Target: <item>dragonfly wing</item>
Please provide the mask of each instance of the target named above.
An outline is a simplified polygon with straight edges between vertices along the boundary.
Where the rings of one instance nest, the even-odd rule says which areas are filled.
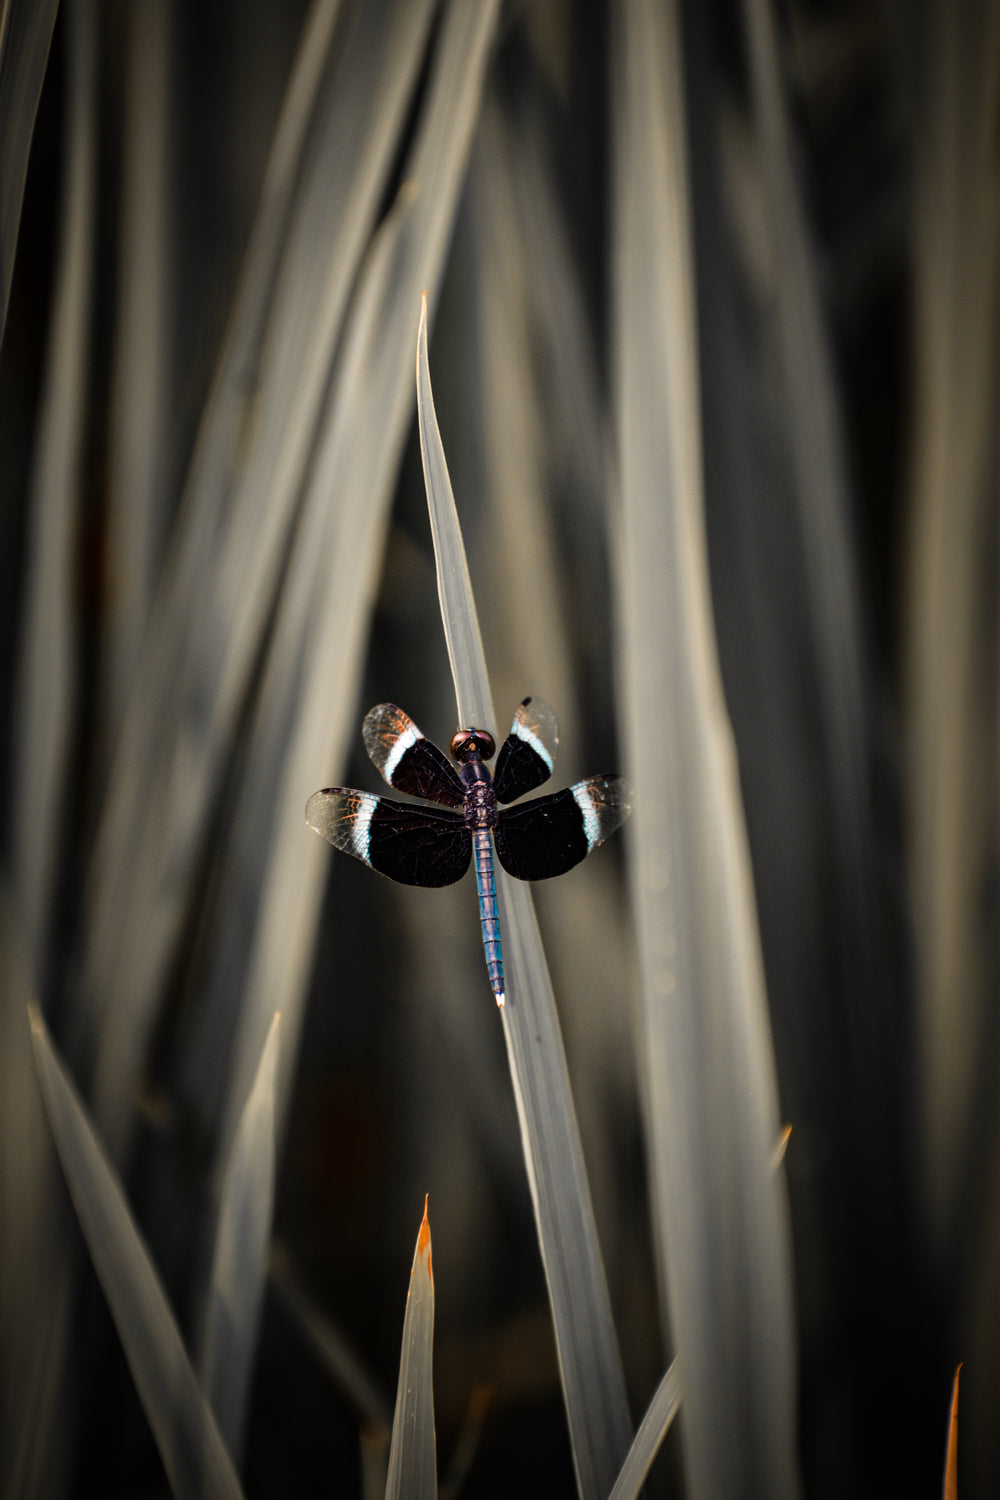
[[[368,712],[363,723],[363,737],[368,754],[384,779],[395,790],[449,807],[463,806],[465,792],[463,785],[450,760],[434,743],[427,739],[404,711],[392,704],[380,704]]]
[[[565,873],[583,860],[589,852],[608,838],[628,817],[632,804],[632,788],[622,777],[607,774],[590,777],[563,791],[500,812],[494,832],[494,842],[498,859],[508,873],[522,880],[537,881]]]
[[[442,887],[458,881],[468,868],[471,857],[471,836],[460,814],[432,807],[415,807],[352,789],[335,787],[313,793],[306,806],[306,822],[337,849],[347,853],[399,883],[424,887]]]
[[[500,750],[494,775],[494,787],[499,802],[508,803],[542,785],[552,774],[558,742],[558,725],[552,709],[539,698],[525,698],[516,711],[510,733]]]

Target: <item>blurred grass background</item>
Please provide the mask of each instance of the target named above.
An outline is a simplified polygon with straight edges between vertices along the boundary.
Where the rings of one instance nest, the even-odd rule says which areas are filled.
[[[479,1386],[493,1393],[463,1494],[574,1493],[549,1314],[472,890],[410,892],[330,858],[301,820],[308,793],[334,782],[376,787],[359,742],[363,711],[390,698],[445,744],[455,725],[413,421],[413,359],[421,289],[429,291],[436,406],[471,565],[502,734],[525,693],[547,698],[561,721],[558,785],[612,767],[637,780],[639,829],[536,897],[556,993],[634,1420],[690,1324],[668,1224],[706,1220],[734,1188],[714,1121],[729,1116],[714,1009],[690,1053],[649,1021],[657,931],[649,914],[645,834],[691,787],[681,746],[697,714],[675,675],[700,602],[657,571],[637,580],[629,550],[682,500],[706,539],[715,645],[738,761],[771,1027],[753,1033],[792,1132],[786,1159],[796,1343],[783,1422],[806,1496],[938,1494],[953,1366],[964,1359],[958,1493],[986,1497],[1000,1490],[1000,1135],[998,1131],[997,130],[998,6],[538,4],[141,4],[72,0],[55,9],[8,0],[0,20],[0,271],[12,277],[0,362],[4,848],[8,877],[0,1070],[0,1335],[4,1495],[162,1494],[160,1464],[52,1158],[35,1088],[24,1003],[35,995],[104,1138],[192,1346],[204,1315],[220,1174],[274,1009],[282,1009],[275,1242],[245,1429],[246,1493],[360,1492],[359,1437],[391,1409],[413,1232],[427,1191],[435,1248],[437,1452],[445,1471]],[[671,851],[676,951],[712,952],[724,915],[701,898],[697,836]],[[681,1199],[656,1103],[688,1075],[705,1113],[685,1115],[706,1204]],[[650,1480],[650,1493],[754,1493],[732,1474],[711,1486],[683,1411]],[[715,1371],[727,1402],[707,1432],[720,1449],[753,1439],[753,1370]],[[742,1317],[758,1290],[737,1255],[728,1305]],[[332,1327],[366,1368],[330,1361]],[[663,427],[663,469],[635,441]],[[633,358],[646,310],[652,362]],[[664,386],[636,379],[663,354]]]

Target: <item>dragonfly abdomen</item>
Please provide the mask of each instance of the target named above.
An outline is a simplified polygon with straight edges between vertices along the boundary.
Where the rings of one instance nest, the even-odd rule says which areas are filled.
[[[490,982],[498,1004],[503,1006],[505,997],[500,933],[495,888],[492,845],[489,832],[485,827],[472,830],[473,843],[483,942]]]

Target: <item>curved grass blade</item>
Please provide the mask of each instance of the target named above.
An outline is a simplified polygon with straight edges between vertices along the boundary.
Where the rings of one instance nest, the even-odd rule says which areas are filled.
[[[52,1133],[91,1258],[106,1297],[173,1493],[180,1500],[202,1500],[205,1494],[239,1500],[242,1490],[207,1401],[196,1379],[155,1268],[133,1220],[121,1186],[68,1075],[53,1048],[42,1015],[32,1007],[30,1014],[36,1066]]]
[[[647,1148],[663,1300],[682,1364],[684,1453],[691,1500],[751,1494],[788,1498],[797,1494],[791,1262],[784,1185],[771,1166],[780,1119],[752,885],[733,747],[718,670],[703,528],[699,402],[678,6],[638,2],[615,13],[615,321],[618,445],[623,517],[620,557],[631,775],[642,814],[631,826],[641,979],[640,1053],[646,1073]]]
[[[642,1419],[624,1464],[608,1500],[635,1500],[680,1405],[681,1387],[676,1359],[674,1360],[662,1378]]]
[[[45,74],[58,0],[7,0],[0,11],[0,341],[3,336],[20,223],[25,181],[37,109]]]
[[[631,1426],[619,1353],[554,1000],[529,888],[495,869],[509,994],[502,1018],[543,1265],[547,1281],[575,1469],[580,1495],[604,1498],[612,1486],[631,1439]],[[419,327],[417,365],[418,418],[441,601],[461,723],[496,729],[477,614],[455,505],[434,410],[427,355],[427,315],[425,298]]]
[[[269,1029],[252,1088],[243,1111],[223,1183],[199,1372],[227,1448],[236,1461],[241,1457],[248,1393],[268,1264],[274,1190],[275,1150],[275,1076],[279,1039],[279,1016],[276,1012]]]
[[[386,1488],[386,1500],[435,1500],[437,1494],[436,1447],[434,1420],[432,1369],[434,1311],[434,1292],[430,1231],[426,1201],[413,1261],[405,1314],[400,1368]]]

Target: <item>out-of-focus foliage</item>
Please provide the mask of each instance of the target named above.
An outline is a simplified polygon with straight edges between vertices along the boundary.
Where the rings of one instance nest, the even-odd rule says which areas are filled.
[[[419,294],[428,293],[430,372],[502,736],[519,699],[537,692],[561,721],[555,786],[613,767],[637,782],[632,827],[574,872],[533,892],[559,1014],[597,1234],[634,1427],[677,1353],[681,1409],[646,1482],[648,1494],[740,1494],[757,1479],[812,1497],[939,1493],[954,1366],[963,1360],[959,1467],[962,1500],[1000,1492],[1000,1175],[997,412],[999,8],[976,0],[899,10],[856,4],[476,3],[467,0],[63,1],[45,62],[51,7],[12,0],[0,9],[0,271],[16,251],[0,360],[0,672],[6,897],[0,915],[0,1493],[21,1496],[164,1493],[165,1473],[63,1182],[33,1064],[27,1004],[36,1002],[84,1108],[62,1122],[78,1148],[93,1122],[191,1350],[207,1318],[223,1182],[274,1010],[283,1012],[274,1090],[276,1255],[269,1281],[249,1244],[239,1302],[261,1323],[226,1342],[247,1395],[220,1425],[245,1436],[241,1477],[250,1495],[374,1492],[399,1368],[400,1283],[420,1199],[430,1191],[436,1250],[434,1412],[441,1473],[458,1453],[468,1496],[575,1493],[559,1365],[504,1043],[484,971],[472,880],[444,892],[396,887],[322,846],[301,819],[307,795],[336,781],[378,789],[358,732],[369,704],[392,699],[444,744],[456,725],[413,413]],[[793,1127],[777,1179],[772,1158],[781,1122]]]

